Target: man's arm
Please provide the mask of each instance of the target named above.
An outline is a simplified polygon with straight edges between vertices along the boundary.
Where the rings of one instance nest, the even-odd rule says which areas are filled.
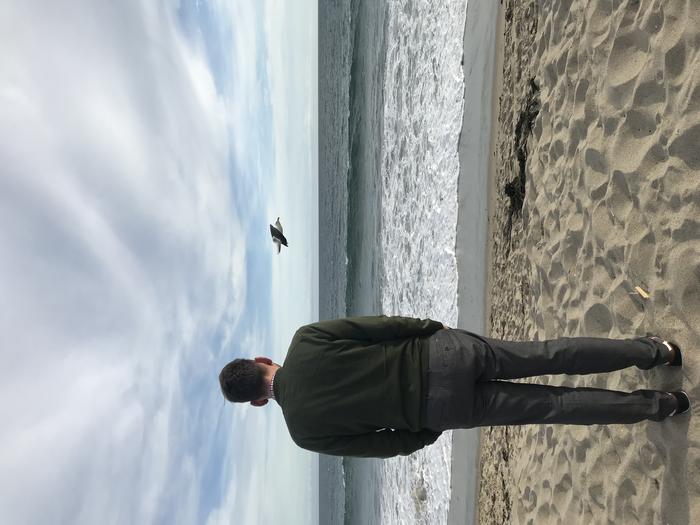
[[[380,431],[356,435],[319,438],[298,441],[299,446],[306,449],[330,455],[341,456],[387,458],[399,455],[408,455],[422,448],[435,442],[441,434],[427,429],[417,432],[402,430],[384,429]]]
[[[431,335],[444,327],[442,323],[428,319],[421,319],[397,316],[371,316],[367,317],[353,317],[317,322],[303,328],[319,338],[333,340],[359,340],[371,342],[378,342],[390,340]]]

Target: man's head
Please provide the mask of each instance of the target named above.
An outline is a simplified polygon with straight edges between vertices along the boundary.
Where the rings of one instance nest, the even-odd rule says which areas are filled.
[[[227,364],[220,372],[219,381],[223,395],[229,402],[250,402],[255,406],[262,406],[267,403],[270,378],[270,374],[276,367],[269,358],[258,357],[254,359],[236,359]]]

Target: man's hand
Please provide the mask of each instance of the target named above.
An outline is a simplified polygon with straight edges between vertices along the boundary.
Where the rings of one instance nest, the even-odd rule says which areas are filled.
[[[445,329],[450,329],[450,327],[443,323],[441,323],[444,330]]]

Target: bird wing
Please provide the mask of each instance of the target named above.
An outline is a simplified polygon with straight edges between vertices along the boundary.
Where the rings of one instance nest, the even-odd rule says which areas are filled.
[[[283,228],[280,221],[279,222],[279,217],[275,223],[275,227],[282,233],[283,233]]]
[[[286,238],[282,233],[281,231],[280,231],[272,225],[270,225],[270,231],[273,238],[279,240],[284,246],[288,246],[288,243]]]

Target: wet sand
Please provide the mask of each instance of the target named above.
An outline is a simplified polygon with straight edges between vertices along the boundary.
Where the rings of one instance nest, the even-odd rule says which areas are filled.
[[[494,97],[499,56],[502,13],[497,2],[483,2],[472,0],[468,3],[465,23],[463,64],[465,80],[465,93],[463,125],[459,143],[460,173],[458,195],[458,219],[456,249],[459,279],[458,286],[458,327],[479,333],[485,333],[488,303],[486,275],[489,262],[483,248],[487,242],[490,193],[489,175],[495,128],[490,125],[495,121],[497,96]],[[476,522],[476,500],[478,480],[479,429],[452,431],[451,496],[448,523],[465,525]]]

